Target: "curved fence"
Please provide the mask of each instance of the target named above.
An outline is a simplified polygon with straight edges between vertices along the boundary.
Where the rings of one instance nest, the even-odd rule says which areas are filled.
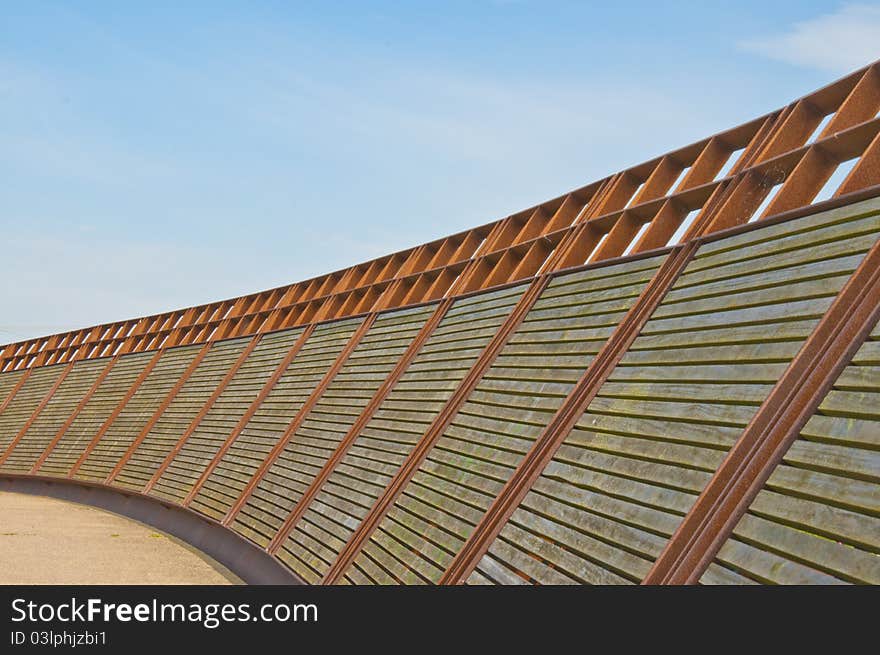
[[[229,534],[261,555],[237,558],[261,568],[247,579],[265,581],[276,568],[308,583],[880,583],[880,460],[877,441],[880,425],[880,64],[874,64],[771,114],[485,226],[309,281],[232,300],[7,345],[0,354],[0,475],[8,487],[59,484],[156,502],[196,521],[211,535]]]

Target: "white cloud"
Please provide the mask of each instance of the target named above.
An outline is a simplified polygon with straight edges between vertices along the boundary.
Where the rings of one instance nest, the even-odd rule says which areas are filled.
[[[771,58],[800,66],[840,73],[845,73],[866,65],[880,57],[880,5],[848,4],[841,7],[837,12],[796,23],[785,33],[748,40],[739,44],[742,49]]]

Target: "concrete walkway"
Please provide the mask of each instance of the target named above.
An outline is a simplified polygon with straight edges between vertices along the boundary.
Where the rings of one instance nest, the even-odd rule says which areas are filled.
[[[0,584],[241,584],[240,580],[225,567],[173,537],[133,520],[101,510],[56,499],[15,493],[0,492]]]

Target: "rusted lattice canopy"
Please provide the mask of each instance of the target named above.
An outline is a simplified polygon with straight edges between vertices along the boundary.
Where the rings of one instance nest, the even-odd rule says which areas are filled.
[[[312,583],[880,583],[880,327],[880,63],[875,63],[777,111],[492,223],[314,279],[225,301],[10,344],[0,349],[0,487],[36,490],[113,508],[180,534],[253,581],[296,579]]]

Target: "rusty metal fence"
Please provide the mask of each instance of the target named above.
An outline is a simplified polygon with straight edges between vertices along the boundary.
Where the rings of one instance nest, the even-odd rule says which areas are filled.
[[[158,501],[246,539],[308,583],[703,583],[880,582],[880,457],[880,332],[880,67],[878,62],[770,114],[490,224],[311,280],[235,299],[11,344],[0,350],[0,477],[94,487]]]

